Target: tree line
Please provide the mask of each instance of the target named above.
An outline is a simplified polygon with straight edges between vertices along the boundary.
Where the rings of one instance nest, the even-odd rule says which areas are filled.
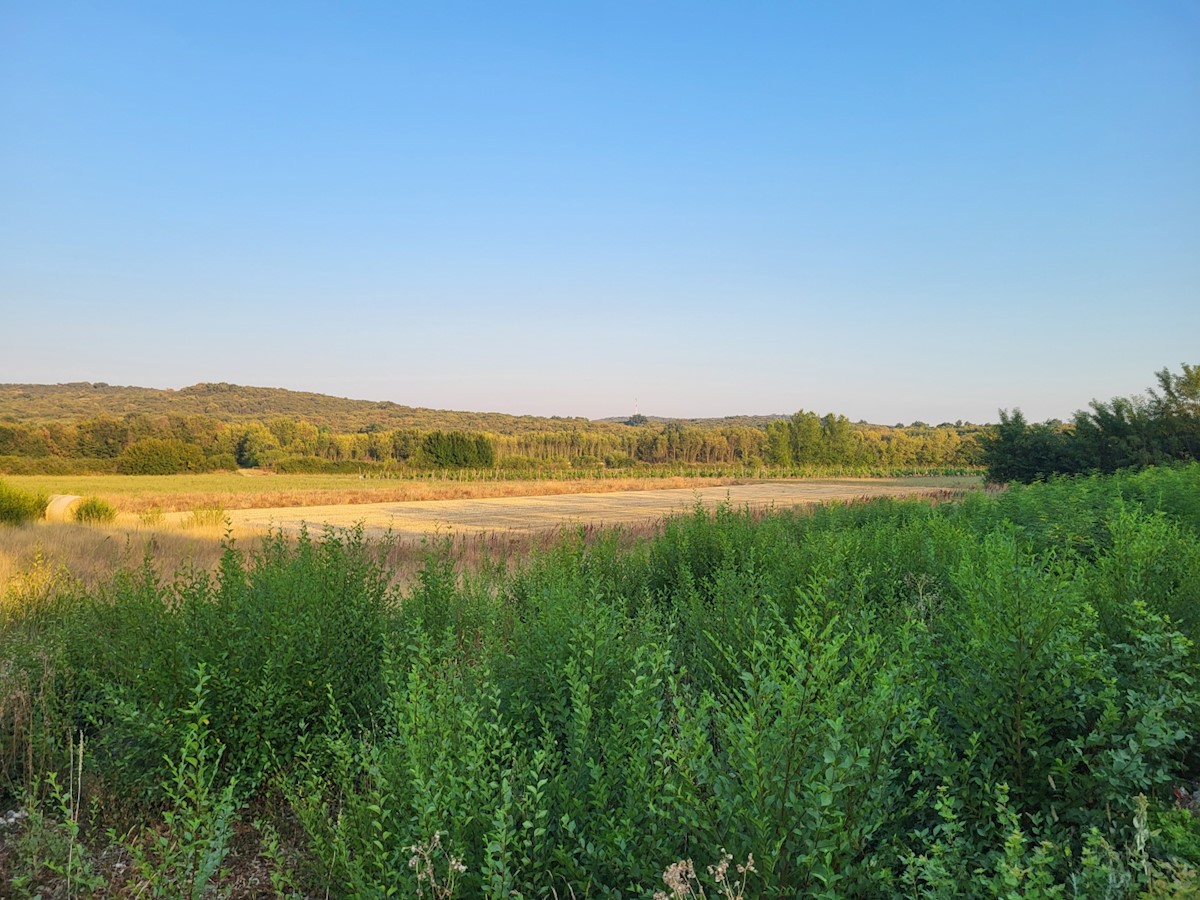
[[[386,467],[395,469],[498,468],[513,470],[624,468],[643,466],[839,467],[844,468],[962,468],[980,464],[980,428],[969,425],[888,427],[849,422],[845,417],[800,411],[787,420],[774,421],[763,427],[728,425],[717,427],[671,422],[589,428],[575,427],[505,434],[467,430],[368,427],[348,434],[304,419],[280,416],[263,421],[227,422],[201,415],[100,415],[72,422],[0,423],[0,471],[56,471],[69,464],[71,470],[150,474],[260,467],[289,471],[319,471],[348,466]]]
[[[1030,483],[1056,475],[1103,473],[1200,459],[1200,365],[1182,364],[1179,374],[1165,368],[1155,374],[1157,385],[1141,395],[1102,402],[1094,399],[1087,410],[1077,411],[1070,422],[1051,420],[1036,424],[1028,423],[1019,408],[1000,411],[1000,424],[992,429],[984,443],[983,456],[990,481]]]

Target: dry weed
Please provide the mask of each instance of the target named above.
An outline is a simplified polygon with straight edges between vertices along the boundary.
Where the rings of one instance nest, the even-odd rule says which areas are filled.
[[[461,859],[450,854],[441,842],[442,832],[436,832],[427,843],[419,843],[407,848],[412,854],[408,863],[409,867],[415,871],[417,882],[417,898],[423,898],[427,895],[434,900],[450,900],[454,895],[458,878],[468,870]]]
[[[31,528],[0,529],[0,604],[33,603],[59,589],[70,579],[89,588],[105,582],[118,570],[139,566],[148,554],[160,573],[168,579],[185,566],[210,570],[221,559],[223,529],[213,529],[207,532],[183,533],[177,530],[143,530],[137,527],[84,527],[69,523],[43,523]],[[256,536],[245,535],[252,546]]]
[[[692,860],[686,859],[671,864],[664,872],[662,877],[670,893],[659,891],[654,894],[655,900],[707,900],[705,889],[696,874]],[[731,881],[729,869],[734,857],[722,848],[720,861],[716,865],[707,867],[707,872],[719,890],[721,900],[745,900],[748,875],[755,871],[753,854],[749,855],[745,864],[735,866],[738,879]]]

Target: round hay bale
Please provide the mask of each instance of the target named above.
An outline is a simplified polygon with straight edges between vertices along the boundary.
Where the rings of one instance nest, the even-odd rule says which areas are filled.
[[[51,495],[45,513],[45,520],[52,522],[62,522],[71,521],[74,509],[84,498],[78,495]]]

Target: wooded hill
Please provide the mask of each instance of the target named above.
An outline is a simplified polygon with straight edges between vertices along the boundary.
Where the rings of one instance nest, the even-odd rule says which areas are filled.
[[[0,471],[16,474],[118,471],[130,475],[257,467],[286,471],[322,471],[382,467],[391,471],[451,468],[496,469],[512,472],[712,466],[780,470],[783,475],[814,467],[857,474],[978,466],[980,428],[971,425],[895,428],[850,422],[845,416],[799,411],[791,416],[657,421],[637,414],[622,422],[430,410],[276,389],[205,383],[176,391],[78,383],[61,385],[0,385]]]
[[[74,421],[104,416],[201,416],[228,424],[282,418],[300,419],[344,433],[400,428],[469,430],[503,434],[604,426],[582,417],[542,417],[415,408],[386,401],[352,400],[315,393],[218,383],[202,383],[176,390],[81,382],[51,385],[29,384],[0,384],[0,421],[18,424],[39,424]]]

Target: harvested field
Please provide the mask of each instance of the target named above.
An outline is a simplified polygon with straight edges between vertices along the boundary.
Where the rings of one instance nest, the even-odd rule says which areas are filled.
[[[362,478],[352,475],[276,474],[244,469],[238,473],[132,476],[120,475],[38,476],[4,476],[5,482],[31,493],[101,497],[123,513],[164,512],[186,512],[197,508],[252,509],[319,506],[542,495],[570,493],[600,493],[744,483],[746,478],[698,476],[617,477],[557,479],[529,478],[462,479],[440,476],[409,478]]]
[[[710,507],[726,501],[735,507],[763,508],[887,496],[944,495],[947,489],[892,481],[832,480],[781,481],[671,489],[492,498],[226,510],[226,515],[236,532],[271,528],[296,531],[303,523],[310,527],[363,525],[369,534],[390,531],[404,538],[435,533],[475,534],[500,531],[517,532],[539,532],[575,525],[641,525],[692,508],[697,502]],[[187,514],[168,514],[164,521],[186,523]]]

